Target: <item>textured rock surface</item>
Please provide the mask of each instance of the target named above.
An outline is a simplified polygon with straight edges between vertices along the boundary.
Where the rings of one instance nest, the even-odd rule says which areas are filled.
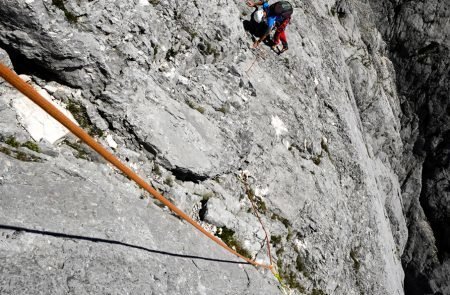
[[[405,144],[403,166],[405,171],[401,174],[403,196],[405,203],[405,212],[408,219],[410,236],[408,246],[403,255],[403,263],[406,275],[405,288],[407,294],[450,294],[450,180],[449,175],[450,163],[449,159],[450,145],[450,106],[449,102],[450,84],[450,5],[448,1],[398,1],[381,6],[374,1],[373,6],[378,15],[378,26],[390,43],[391,58],[396,66],[402,112],[402,123],[403,127],[402,138]]]
[[[294,1],[294,17],[288,31],[290,50],[278,57],[265,46],[251,51],[251,37],[242,24],[252,13],[243,1],[104,1],[17,1],[16,5],[0,0],[0,48],[0,59],[11,59],[15,71],[32,76],[34,81],[61,102],[78,106],[69,110],[80,123],[167,196],[211,231],[233,230],[233,239],[258,260],[267,262],[264,235],[252,211],[240,176],[245,169],[261,215],[272,236],[273,255],[285,287],[298,294],[404,294],[404,265],[407,291],[416,288],[408,282],[419,276],[428,293],[448,291],[448,226],[448,137],[448,5],[445,1],[414,7],[415,1],[392,4],[387,1]],[[54,146],[41,140],[34,152],[20,144],[32,139],[16,119],[17,113],[10,104],[11,89],[0,83],[0,137],[2,141],[1,224],[114,240],[172,253],[232,259],[202,238],[168,212],[138,200],[140,192],[72,138]],[[165,293],[276,294],[282,292],[271,275],[247,266],[171,257],[120,245],[44,235],[4,228],[1,249],[3,258],[0,286],[2,292],[27,293],[32,290],[83,293]],[[422,35],[416,36],[410,27],[418,23],[419,14],[437,27],[415,26]],[[402,48],[422,53],[411,58]],[[427,71],[431,80],[418,78]],[[176,242],[169,231],[181,236]],[[32,277],[25,285],[24,276]]]
[[[164,212],[150,201],[139,199],[140,191],[134,186],[128,184],[109,167],[85,161],[68,161],[63,157],[52,158],[46,157],[44,163],[34,164],[19,161],[0,154],[0,195],[0,257],[0,290],[2,294],[52,293],[57,294],[121,294],[125,293],[146,294],[210,294],[216,292],[227,294],[250,294],[277,293],[276,280],[261,274],[252,267],[231,263],[237,260],[220,249],[213,243],[170,214]]]

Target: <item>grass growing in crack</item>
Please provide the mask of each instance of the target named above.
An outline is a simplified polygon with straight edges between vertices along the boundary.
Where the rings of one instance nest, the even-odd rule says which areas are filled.
[[[230,106],[227,104],[222,105],[219,109],[218,107],[217,111],[222,113],[225,114],[229,113],[230,111]]]
[[[76,23],[78,21],[78,17],[74,14],[72,12],[68,11],[66,7],[65,8],[64,0],[52,0],[52,4],[64,12],[65,15],[67,20],[72,23]]]
[[[5,142],[7,144],[15,148],[17,148],[21,145],[20,144],[15,138],[16,137],[10,136],[10,138],[9,136]]]
[[[241,255],[250,259],[252,258],[250,252],[242,246],[242,245],[239,241],[238,242],[234,236],[235,232],[232,230],[225,227],[220,227],[217,229],[216,236],[217,236],[226,244],[231,248]]]
[[[171,176],[167,176],[164,180],[163,182],[166,186],[167,185],[171,187],[173,186],[174,182]]]
[[[0,152],[17,159],[21,161],[32,162],[39,162],[42,160],[39,158],[21,151],[13,150],[0,146]],[[5,143],[14,148],[18,148],[21,146],[27,147],[29,149],[36,152],[39,152],[39,147],[35,143],[28,141],[22,144],[18,141],[12,136],[11,136],[6,139]]]
[[[194,109],[196,110],[202,114],[206,113],[205,112],[205,108],[201,106],[198,106]]]
[[[73,155],[77,158],[78,158],[86,160],[90,160],[90,158],[87,151],[85,149],[81,144],[71,142],[67,140],[64,140],[63,143],[75,150],[77,153]]]
[[[273,220],[277,220],[279,221],[287,228],[291,227],[291,223],[287,219],[283,217],[278,214],[274,213],[272,213],[271,219]]]
[[[19,151],[16,154],[15,158],[21,161],[31,161],[31,160],[28,156],[28,155],[23,152]]]
[[[205,193],[201,195],[202,199],[202,200],[206,201],[210,199],[210,198],[214,196],[214,193],[212,192],[208,192],[206,193]]]
[[[26,162],[41,162],[43,161],[39,158],[32,155],[30,155],[21,151],[16,151],[9,149],[6,147],[0,146],[0,152],[12,157],[18,160]]]
[[[78,123],[79,123],[80,127],[87,131],[89,135],[93,136],[97,136],[99,137],[103,136],[103,131],[95,126],[96,125],[93,125],[89,117],[86,108],[78,102],[71,100],[67,103],[66,109],[70,111],[70,112]]]
[[[305,293],[306,289],[304,286],[299,283],[295,275],[294,271],[290,270],[289,268],[285,268],[284,264],[283,264],[281,259],[280,256],[277,262],[278,274],[277,278],[283,286],[283,284],[292,289],[296,289],[302,293]],[[277,254],[278,256],[278,251]]]
[[[186,100],[186,104],[191,108],[196,110],[202,114],[204,114],[206,110],[201,106],[196,105],[193,101],[189,100]]]
[[[314,288],[311,293],[311,295],[326,295],[328,294],[323,291],[324,290]]]
[[[1,152],[9,156],[10,154],[11,156],[11,151],[8,149],[2,146],[0,146],[0,152]]]
[[[262,198],[256,196],[254,190],[250,188],[247,192],[247,194],[250,200],[255,204],[256,208],[260,213],[265,214],[267,211],[267,207],[265,203],[262,199]]]
[[[153,172],[154,173],[159,176],[162,176],[162,172],[160,168],[157,164],[155,164],[152,170]]]
[[[278,235],[277,235],[272,235],[270,239],[270,240],[274,246],[275,247],[277,247],[280,243],[281,245],[282,237]]]
[[[39,146],[35,143],[30,141],[26,141],[26,142],[22,144],[22,146],[27,148],[31,150],[39,153],[40,151]]]

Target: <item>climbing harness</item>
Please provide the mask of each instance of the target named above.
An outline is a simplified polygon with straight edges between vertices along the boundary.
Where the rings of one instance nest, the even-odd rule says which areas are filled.
[[[249,263],[255,266],[259,266],[273,271],[273,265],[262,264],[243,256],[232,249],[219,239],[207,231],[185,213],[160,194],[150,185],[116,157],[81,128],[74,123],[60,111],[36,91],[33,87],[29,85],[10,69],[0,62],[0,76],[35,103],[79,138],[132,180],[141,187],[147,191],[155,198],[161,202],[176,214],[189,223],[209,238],[228,251]]]

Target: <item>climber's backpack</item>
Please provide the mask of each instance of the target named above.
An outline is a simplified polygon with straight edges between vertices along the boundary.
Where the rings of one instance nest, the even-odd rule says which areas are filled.
[[[269,10],[269,15],[281,16],[283,19],[287,19],[290,18],[293,12],[293,8],[291,4],[287,1],[280,1],[270,5]]]

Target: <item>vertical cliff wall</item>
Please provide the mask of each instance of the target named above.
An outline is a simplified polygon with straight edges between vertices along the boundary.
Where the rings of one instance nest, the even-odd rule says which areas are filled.
[[[450,243],[449,236],[450,213],[449,206],[450,202],[449,153],[450,107],[449,103],[450,39],[450,4],[446,1],[396,1],[392,2],[373,1],[373,6],[378,15],[378,25],[390,47],[390,56],[395,65],[397,81],[402,107],[402,138],[405,145],[403,165],[405,169],[402,178],[402,188],[409,230],[409,242],[402,259],[406,274],[405,289],[407,294],[444,294],[449,292],[449,257]]]

